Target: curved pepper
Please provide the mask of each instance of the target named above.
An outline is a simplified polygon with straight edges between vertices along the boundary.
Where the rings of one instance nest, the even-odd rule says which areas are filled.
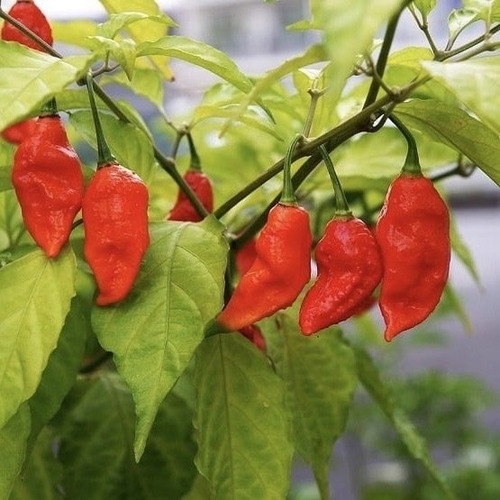
[[[51,27],[47,19],[40,9],[35,4],[32,0],[18,0],[9,11],[9,15],[17,20],[36,34],[48,44],[52,46],[53,40]],[[43,51],[40,45],[11,24],[5,21],[1,33],[1,38],[6,41],[14,41],[33,49]]]
[[[85,231],[84,255],[95,276],[99,291],[96,304],[103,306],[123,300],[129,292],[138,273],[143,256],[150,242],[147,217],[148,199],[148,191],[142,180],[136,174],[116,163],[110,163],[99,167],[86,190],[82,205],[82,215]]]
[[[265,225],[256,241],[256,257],[250,268],[241,278],[225,308],[217,318],[218,323],[230,331],[239,330],[292,304],[310,278],[310,252],[312,241],[308,213],[299,206],[278,203],[270,211]]]
[[[36,242],[50,258],[58,255],[62,247],[68,240],[74,218],[81,207],[84,188],[80,162],[76,153],[69,143],[59,115],[50,115],[38,118],[33,134],[18,147],[15,154],[12,175],[12,182],[21,207],[25,226]]]
[[[36,128],[36,118],[31,118],[18,123],[6,128],[1,134],[4,140],[13,144],[19,144],[29,137],[33,134]]]
[[[213,211],[213,189],[210,179],[199,169],[189,168],[184,175],[184,179],[209,213]],[[167,220],[180,221],[197,222],[202,220],[202,218],[194,207],[189,199],[183,191],[179,190],[178,196],[175,204],[168,216]]]
[[[419,174],[402,173],[390,186],[376,228],[376,237],[382,252],[384,268],[380,297],[380,307],[386,324],[385,337],[387,342],[403,331],[409,329],[425,320],[438,304],[448,277],[451,249],[449,231],[449,213],[446,205],[430,180]]]
[[[360,311],[371,298],[371,294],[380,282],[382,275],[382,259],[375,239],[369,228],[359,219],[349,216],[337,216],[328,223],[323,236],[316,246],[315,254],[318,267],[318,278],[308,291],[302,303],[299,315],[299,323],[303,334],[310,335],[320,330],[345,320]]]

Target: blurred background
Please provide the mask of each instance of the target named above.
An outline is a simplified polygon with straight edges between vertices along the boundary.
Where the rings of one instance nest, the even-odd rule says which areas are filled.
[[[477,169],[469,179],[453,178],[443,182],[454,212],[456,225],[476,264],[480,280],[478,285],[457,258],[453,258],[450,279],[472,326],[468,332],[445,300],[437,314],[415,334],[401,336],[389,346],[374,342],[373,351],[382,366],[387,368],[398,397],[423,435],[429,440],[433,454],[454,486],[464,493],[459,499],[491,500],[500,498],[500,378],[497,365],[500,351],[499,325],[500,315],[500,189]],[[179,0],[159,0],[159,4],[180,25],[174,32],[203,41],[228,53],[247,74],[258,75],[302,51],[315,40],[316,32],[287,32],[285,26],[308,16],[308,2],[304,0],[282,0],[270,5],[261,0],[196,0],[190,3]],[[411,460],[381,413],[363,394],[359,394],[346,433],[336,446],[332,461],[332,488],[335,498],[343,500],[370,499],[435,499],[442,498],[426,474]],[[180,62],[172,61],[177,81],[167,86],[165,107],[171,116],[184,113],[200,101],[206,88],[216,80],[208,73]],[[63,21],[90,18],[98,21],[106,17],[104,9],[97,0],[81,2],[61,2],[57,0],[38,0],[39,5],[49,18]],[[444,47],[447,37],[447,15],[451,9],[462,6],[458,0],[440,0],[430,19],[430,29],[439,47]],[[306,466],[297,462],[292,499],[318,499],[311,475]],[[402,19],[394,48],[410,44],[426,46],[424,38],[409,15]],[[147,103],[116,88],[120,96],[131,100],[148,120],[155,110]],[[374,323],[362,319],[348,327],[354,329],[373,329],[378,320],[374,311]],[[473,37],[484,27],[478,26],[467,31],[463,38]],[[4,0],[4,6],[7,10],[13,2]]]

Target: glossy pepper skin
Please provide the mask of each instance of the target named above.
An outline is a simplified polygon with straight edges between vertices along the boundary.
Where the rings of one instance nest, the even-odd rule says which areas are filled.
[[[237,269],[240,275],[245,274],[251,266],[256,257],[256,240],[257,239],[253,238],[248,241],[236,252],[236,256],[235,260]]]
[[[31,118],[33,119],[28,119],[13,125],[3,130],[1,134],[4,139],[8,142],[15,144],[19,144],[29,137],[35,132],[37,118]]]
[[[266,354],[266,344],[265,339],[260,328],[257,325],[253,324],[242,328],[238,331],[249,340],[260,350]]]
[[[310,278],[310,252],[312,241],[308,213],[298,206],[279,203],[271,209],[266,222],[256,242],[256,257],[250,268],[241,278],[225,308],[216,319],[218,323],[230,331],[239,330],[292,304]]]
[[[316,246],[315,255],[318,268],[318,278],[306,294],[302,303],[299,315],[299,323],[303,334],[309,335],[347,319],[361,310],[370,299],[382,276],[382,258],[374,236],[364,222],[351,216],[337,216],[328,223],[323,236]]]
[[[12,175],[12,182],[21,207],[25,226],[36,242],[50,258],[57,256],[68,239],[74,218],[81,207],[84,188],[80,162],[76,153],[69,143],[59,115],[50,115],[38,118],[33,134],[18,147],[15,154]]]
[[[33,1],[25,0],[18,0],[12,7],[9,12],[11,16],[23,24],[36,34],[48,44],[52,46],[53,40],[51,27],[46,17]],[[14,41],[33,49],[38,50],[43,50],[40,45],[23,33],[18,29],[8,22],[4,22],[1,33],[1,38],[6,41]]]
[[[95,276],[99,291],[96,304],[103,306],[115,303],[124,299],[131,289],[139,270],[142,258],[150,243],[147,212],[149,195],[145,184],[136,174],[116,163],[109,163],[98,168],[86,190],[82,205],[82,215],[85,232],[84,255]]]
[[[376,228],[376,237],[382,252],[384,271],[379,302],[381,311],[386,324],[385,340],[390,341],[398,334],[420,323],[428,317],[438,304],[448,277],[451,249],[449,231],[449,213],[446,205],[430,180],[419,174],[403,173],[393,181],[387,194]]]
[[[184,175],[184,179],[199,199],[208,212],[213,212],[213,189],[210,179],[199,169],[189,168]],[[178,196],[175,204],[167,218],[169,220],[178,221],[197,222],[202,220],[202,218],[183,191],[179,190]]]

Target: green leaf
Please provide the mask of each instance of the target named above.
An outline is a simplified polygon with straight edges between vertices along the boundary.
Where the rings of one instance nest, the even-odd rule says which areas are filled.
[[[344,430],[357,381],[356,364],[351,348],[344,343],[339,329],[331,328],[314,337],[306,337],[301,334],[296,319],[283,313],[271,320],[266,322],[263,328],[269,347],[269,353],[276,365],[277,373],[283,378],[286,388],[286,405],[293,416],[294,432],[297,449],[304,460],[312,466],[323,499],[330,498],[328,485],[329,461],[333,445]]]
[[[86,73],[94,59],[94,55],[73,56],[63,59],[58,59],[47,54],[29,49],[17,43],[0,41],[0,130],[20,121],[68,85],[74,82]]]
[[[464,240],[460,234],[454,217],[452,217],[451,220],[450,233],[452,248],[454,252],[469,271],[475,282],[479,285],[480,283],[480,279],[475,262],[469,248]]]
[[[17,413],[13,415],[7,423],[0,428],[0,462],[1,466],[0,481],[0,498],[4,499],[8,499],[17,477],[21,471],[25,459],[26,449],[26,441],[30,432],[30,414],[27,405],[22,405],[19,409]]]
[[[118,14],[111,14],[106,22],[102,23],[97,26],[97,35],[107,38],[113,39],[119,32],[129,25],[137,22],[146,20],[164,24],[169,27],[178,27],[177,23],[171,18],[165,14],[157,15],[150,15],[139,12],[122,12]]]
[[[396,108],[396,114],[410,126],[422,131],[431,137],[448,145],[461,152],[482,170],[496,183],[500,186],[500,147],[497,135],[488,127],[459,108],[431,100],[414,100],[400,105]]]
[[[113,115],[106,113],[100,113],[100,116],[106,139],[113,155],[115,156],[119,163],[137,173],[143,180],[146,184],[150,185],[154,179],[157,167],[155,163],[152,144],[148,137],[144,132],[133,125],[124,122],[120,120]],[[97,146],[94,127],[91,113],[86,111],[79,111],[72,114],[70,118],[71,123],[85,139],[90,144],[97,150]]]
[[[88,500],[110,498],[155,500],[159,498],[181,498],[189,489],[196,475],[196,470],[193,463],[196,447],[192,437],[192,412],[180,398],[172,394],[160,405],[156,422],[152,430],[150,441],[140,464],[135,463],[133,450],[134,404],[130,392],[117,374],[102,372],[94,379],[82,381],[79,385],[84,385],[81,396],[73,407],[61,441],[60,459],[64,466],[64,477],[63,482],[68,498],[76,500]]]
[[[251,90],[252,84],[248,77],[242,73],[233,61],[224,53],[204,43],[182,36],[168,36],[154,42],[146,42],[138,46],[138,57],[156,55],[164,55],[182,60],[203,68],[213,73],[236,87],[246,93]]]
[[[437,1],[438,0],[414,0],[413,2],[414,4],[424,17],[425,19],[431,11],[435,8]]]
[[[83,20],[79,20],[77,21],[59,22],[55,21],[51,21],[51,25],[54,39],[60,43],[72,45],[85,48],[90,48],[92,44],[90,37],[97,35],[97,23],[93,21]]]
[[[50,431],[46,430],[39,436],[34,449],[29,458],[28,465],[16,482],[9,500],[28,500],[32,499],[41,500],[52,500],[59,497],[60,493],[57,489],[62,476],[62,471],[61,464],[55,459],[53,448],[54,440]]]
[[[478,18],[484,20],[488,26],[494,21],[498,21],[500,16],[500,0],[463,0],[463,8],[477,12]]]
[[[182,497],[182,500],[206,500],[211,498],[210,484],[206,478],[200,474],[198,474],[193,483],[192,487],[188,493]]]
[[[13,189],[11,181],[11,169],[12,169],[15,150],[15,147],[3,141],[0,141],[0,192],[9,190]]]
[[[107,350],[113,352],[117,368],[131,389],[136,406],[137,417],[135,450],[137,459],[141,456],[159,405],[186,367],[203,336],[205,326],[221,308],[226,263],[227,243],[222,235],[223,226],[210,217],[198,224],[188,223],[158,223],[151,226],[152,243],[146,255],[140,274],[128,299],[114,307],[94,309],[92,320],[100,343]]]
[[[41,250],[37,250],[7,265],[0,270],[0,288],[4,294],[0,319],[0,390],[0,427],[4,425],[9,418],[15,414],[20,405],[34,394],[38,386],[50,355],[55,348],[67,314],[70,308],[71,299],[75,294],[75,282],[76,262],[72,250],[67,246],[56,259],[48,259]]]
[[[99,0],[103,5],[109,14],[130,13],[141,13],[154,17],[151,19],[145,19],[138,23],[129,24],[125,27],[132,39],[138,44],[145,42],[157,40],[165,35],[167,31],[167,25],[163,23],[159,23],[155,17],[160,17],[164,16],[155,0]],[[173,75],[171,70],[167,63],[167,58],[155,55],[149,58],[149,60],[154,68],[168,81],[173,80]]]
[[[500,81],[500,61],[498,57],[483,57],[479,59],[454,63],[425,62],[424,66],[430,74],[441,82],[461,101],[487,125],[500,135],[500,117],[496,110],[500,107],[500,93],[498,89],[498,81]]]
[[[473,327],[471,321],[463,304],[459,296],[452,287],[450,283],[448,283],[445,288],[444,293],[444,297],[448,302],[455,313],[460,320],[464,328],[467,333],[473,333]]]
[[[383,383],[380,372],[367,352],[356,347],[354,351],[356,359],[359,380],[363,385],[366,390],[391,422],[412,457],[420,461],[429,474],[436,482],[440,487],[442,491],[448,499],[453,499],[454,496],[443,478],[433,463],[426,443],[409,419],[406,414],[396,402],[392,393],[386,384]]]
[[[252,499],[280,500],[285,499],[289,488],[289,479],[293,449],[291,438],[289,414],[284,405],[284,389],[282,381],[273,373],[265,357],[247,340],[237,333],[216,335],[205,340],[197,352],[194,379],[197,388],[198,400],[195,424],[197,430],[199,450],[196,461],[199,470],[210,482],[216,498],[237,500]]]
[[[333,63],[329,76],[330,92],[334,106],[340,95],[346,80],[352,72],[354,64],[359,54],[363,54],[371,45],[374,37],[379,29],[401,6],[401,0],[352,0],[348,2],[341,0],[311,0],[311,9],[315,25],[324,31],[326,48],[329,58]]]
[[[473,23],[478,20],[478,16],[477,11],[468,9],[460,9],[452,10],[448,18],[449,39],[448,46],[452,46],[462,31],[467,27]]]
[[[123,68],[129,79],[132,79],[135,68],[136,52],[136,43],[132,40],[128,39],[114,40],[100,36],[94,36],[90,38],[92,50],[97,51],[103,58],[109,55],[110,59],[115,61]]]
[[[28,401],[32,419],[32,423],[29,444],[31,449],[43,427],[48,423],[60,408],[63,400],[74,384],[83,357],[89,324],[85,316],[79,299],[75,297],[71,304],[71,308],[66,318],[65,323],[60,335],[57,347],[51,354],[42,376],[40,384],[35,394]]]

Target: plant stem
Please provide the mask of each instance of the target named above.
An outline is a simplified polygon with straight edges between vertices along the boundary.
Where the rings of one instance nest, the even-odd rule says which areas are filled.
[[[201,162],[199,156],[198,156],[196,148],[190,132],[189,132],[185,135],[187,135],[190,153],[190,168],[197,170],[201,170]]]
[[[303,139],[303,135],[297,134],[291,142],[287,150],[284,161],[284,168],[283,187],[281,196],[280,203],[290,205],[294,205],[297,203],[296,198],[294,193],[294,189],[291,180],[291,166],[293,154],[300,141]]]
[[[330,157],[324,146],[320,146],[319,151],[322,157],[331,179],[335,195],[335,203],[336,207],[335,211],[335,215],[341,217],[349,217],[353,215],[349,208],[347,200],[345,194]]]
[[[423,33],[426,38],[433,53],[435,59],[439,57],[442,53],[437,47],[429,31],[428,20],[426,16],[422,16],[422,22],[419,18],[414,5],[410,5],[409,10],[414,18],[419,28]]]
[[[437,61],[442,62],[453,57],[462,53],[474,47],[479,44],[485,40],[487,35],[484,34],[461,46],[453,50],[446,51],[436,58]],[[495,25],[488,33],[488,37],[500,31],[500,24]]]
[[[184,131],[179,130],[176,132],[176,136],[170,153],[170,157],[175,160],[175,158],[176,158],[181,141],[185,134]]]
[[[406,126],[395,116],[392,113],[389,118],[396,126],[404,136],[408,144],[408,150],[405,162],[402,168],[402,171],[409,174],[417,175],[421,175],[421,168],[419,159],[417,146],[415,140],[413,136]]]
[[[104,165],[117,162],[113,155],[112,155],[106,140],[104,136],[93,89],[93,79],[92,74],[89,70],[86,80],[88,93],[92,115],[96,132],[98,157],[97,168],[99,168]]]
[[[314,88],[310,88],[308,92],[311,98],[310,104],[306,120],[303,129],[302,133],[304,137],[309,137],[310,133],[318,101],[320,97],[324,94],[324,90],[318,90]]]

